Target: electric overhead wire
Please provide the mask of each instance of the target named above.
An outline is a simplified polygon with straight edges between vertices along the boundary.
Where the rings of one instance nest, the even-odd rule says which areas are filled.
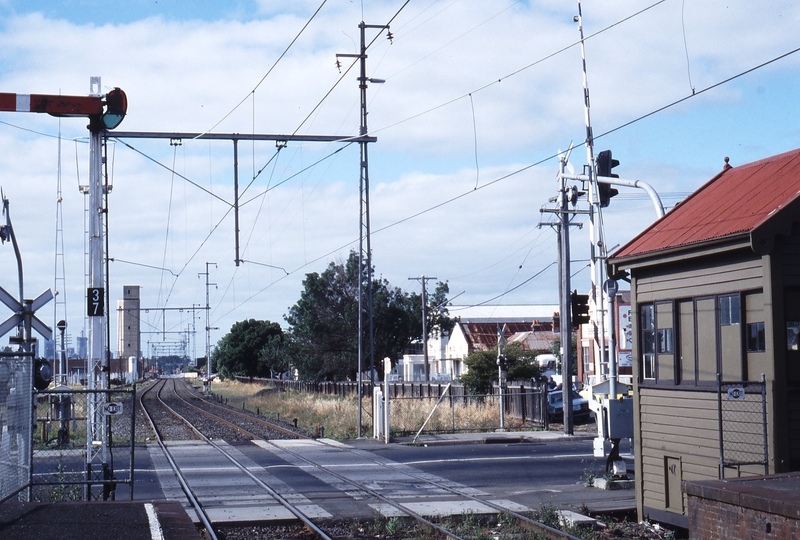
[[[556,153],[496,178],[468,191],[456,195],[441,202],[372,231],[373,234],[385,231],[403,223],[449,204],[485,188],[500,182],[558,157],[560,153]],[[705,88],[641,116],[612,129],[595,136],[595,140],[621,129],[680,103],[733,80],[787,57],[800,51],[799,47],[781,55]],[[290,275],[312,264],[354,244],[357,240],[353,240],[303,265],[286,275]],[[250,299],[264,292],[274,284],[285,279],[285,275],[253,295]],[[585,145],[585,142],[577,144],[576,148]],[[490,299],[477,305],[482,305],[494,299]],[[224,316],[232,312],[227,312]]]
[[[175,173],[173,172],[170,179],[169,199],[166,220],[166,227],[163,253],[162,258],[162,267],[166,267],[166,260],[169,241],[173,199],[174,187]],[[158,292],[158,297],[156,302],[156,306],[160,306],[161,295],[163,291],[163,284],[164,272],[162,271],[161,273]],[[175,170],[177,155],[177,146],[173,146],[173,161],[172,170]]]
[[[126,146],[143,157],[182,179],[204,192],[222,202],[226,205],[232,208],[234,204],[227,201],[218,195],[207,189],[184,175],[177,172],[173,169],[167,166],[130,144],[119,138],[113,137],[113,140],[118,142]]]
[[[360,59],[355,57],[352,62],[319,101],[291,134],[291,135],[295,135],[327,99],[343,80],[344,78]],[[390,20],[386,24],[387,28],[411,0],[407,0],[395,13]],[[375,43],[382,33],[378,33],[369,43],[365,45],[365,52]],[[263,167],[258,173],[257,176],[263,171]]]
[[[355,66],[359,59],[356,58],[320,100],[294,130],[291,135],[296,134],[331,94],[353,67]],[[388,27],[391,23],[399,14],[411,0],[407,0],[395,13],[386,25]],[[365,47],[365,51],[369,49],[377,40],[381,33],[378,33]],[[265,164],[254,176],[248,186],[252,184],[260,175],[266,167]],[[250,202],[256,198],[257,198],[261,195],[257,195],[246,202]],[[333,152],[335,153],[349,145],[349,144]],[[281,183],[285,183],[288,179]],[[268,188],[265,193],[270,190]],[[248,301],[251,297],[244,301]]]
[[[518,289],[538,277],[551,267],[557,263],[557,261],[552,261],[552,262],[530,277],[516,286],[496,296],[478,303],[473,304],[466,306],[459,306],[459,308],[454,308],[450,311],[457,311],[463,309],[484,305],[501,298],[506,295]]]
[[[475,26],[471,27],[470,29],[437,48],[416,61],[395,72],[392,76],[397,75],[432,56],[456,42],[504,13],[522,1],[518,0],[511,4]],[[425,21],[426,22],[437,16],[457,2],[455,2],[442,10]]]
[[[595,136],[595,140],[608,135],[678,104],[682,103],[690,98],[732,81],[752,72],[798,52],[800,48],[797,48],[753,67],[705,88],[668,104],[631,120],[610,130]],[[451,198],[443,202],[376,230],[375,233],[383,231],[438,208],[463,197],[468,194],[501,181],[519,173],[557,157],[557,155],[553,155],[505,175],[504,175],[474,189]],[[475,90],[466,95],[482,90],[507,78],[513,75],[531,67],[575,45],[575,43],[542,59],[518,70],[500,79]],[[436,107],[395,123],[373,131],[373,133],[385,130],[389,128],[418,117],[422,115],[447,105],[465,97],[465,96],[451,100]],[[662,3],[667,0],[662,0],[634,14],[587,37],[589,39],[631,18],[636,15],[654,7]],[[185,180],[225,203],[229,205],[231,204],[218,196],[196,184],[187,178],[180,176]],[[12,127],[46,136],[52,137],[52,135],[41,133],[5,122],[0,122]],[[123,141],[119,141],[133,150],[152,160],[150,157]],[[320,259],[315,259],[297,269],[296,271]],[[212,235],[221,222],[221,220],[212,230]],[[335,250],[321,257],[323,258],[337,251]],[[222,219],[230,213],[230,207]],[[154,160],[157,164],[168,169],[162,164]],[[208,239],[210,235],[202,242],[201,247]],[[342,247],[346,247],[352,244],[351,242]]]
[[[454,103],[497,84],[524,71],[544,62],[576,46],[580,45],[581,41],[578,40],[555,51],[537,60],[493,81],[464,94],[421,112],[378,129],[370,130],[370,134],[377,133],[404,123]],[[668,0],[658,0],[657,2],[634,13],[585,37],[584,41],[591,39],[635,17],[667,1]]]
[[[250,96],[255,94],[256,91],[271,73],[276,66],[283,58],[307,28],[325,4],[326,4],[327,0],[323,0],[323,1],[294,38],[255,86],[238,104],[234,106],[232,110],[225,115],[215,124],[213,126],[197,137],[198,138],[210,132],[218,126],[242,105]]]

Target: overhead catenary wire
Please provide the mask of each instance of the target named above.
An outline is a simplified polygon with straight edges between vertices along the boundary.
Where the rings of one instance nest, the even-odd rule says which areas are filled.
[[[605,134],[611,133],[611,131],[607,132]],[[642,118],[644,118],[643,116]],[[618,127],[617,129],[619,129]],[[677,102],[676,101],[676,103],[677,103]],[[602,136],[602,135],[601,134],[601,136]],[[598,135],[598,137],[599,137],[599,136]],[[388,228],[388,227],[387,226],[387,228]]]
[[[461,193],[379,228],[372,230],[373,235],[382,232],[447,205],[479,191],[558,157],[560,153],[555,153],[530,164],[505,174],[467,191]],[[712,89],[718,87],[800,51],[800,46],[788,52],[768,60],[698,91],[660,107],[612,129],[594,136],[595,141],[601,138],[672,107]],[[304,264],[262,288],[242,303],[244,303],[268,290],[276,283],[312,264],[317,262],[353,245],[358,239],[354,239]],[[585,143],[577,143],[576,148],[581,146]],[[230,314],[233,310],[222,315],[222,317]],[[494,300],[490,299],[478,305]]]
[[[370,130],[370,134],[378,133],[440,109],[493,86],[507,79],[519,74],[560,54],[576,46],[580,45],[581,41],[577,40],[537,60],[473,90],[464,94],[418,113],[380,128]],[[667,1],[668,0],[658,0],[658,1],[616,22],[601,29],[585,38],[587,40],[594,38],[611,29]]]
[[[224,121],[244,103],[251,95],[255,94],[256,91],[266,79],[281,60],[287,53],[307,28],[328,0],[323,0],[322,2],[294,38],[268,70],[251,91],[239,102],[226,115],[210,128],[203,133],[198,138],[212,131]]]

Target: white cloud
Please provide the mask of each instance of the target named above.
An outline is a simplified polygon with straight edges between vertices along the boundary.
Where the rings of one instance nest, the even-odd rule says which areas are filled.
[[[547,55],[577,42],[576,6],[560,2],[514,3],[466,1],[426,5],[409,4],[392,23],[393,44],[381,36],[369,50],[368,76],[387,80],[368,87],[369,125],[379,141],[369,147],[375,271],[406,290],[417,290],[406,278],[423,274],[450,281],[451,291],[467,291],[458,302],[480,302],[504,293],[548,266],[556,258],[554,231],[536,226],[550,217],[538,211],[556,193],[555,159],[475,190],[585,139],[580,49],[575,45],[547,60]],[[42,14],[7,15],[0,23],[0,86],[5,92],[87,94],[91,75],[102,75],[104,87],[119,86],[129,94],[129,113],[120,130],[205,131],[245,100],[215,131],[290,134],[320,104],[298,133],[357,134],[359,122],[357,71],[350,71],[322,102],[339,77],[335,53],[354,53],[362,14],[359,2],[328,4],[253,95],[248,95],[303,26],[319,2],[293,2],[291,6],[263,1],[252,15],[239,3],[235,17],[209,22],[158,16],[129,22],[80,24]],[[237,320],[254,317],[278,321],[299,296],[304,275],[346,257],[358,240],[358,149],[356,144],[324,160],[338,145],[290,144],[273,163],[274,143],[239,143],[240,184],[243,188],[263,168],[243,199],[271,190],[241,208],[240,257],[250,262],[235,266],[233,213],[222,219],[230,207],[123,145],[116,143],[113,158],[114,188],[109,201],[112,299],[126,284],[142,284],[143,304],[189,307],[205,303],[205,262],[215,262],[210,269],[213,336],[214,342]],[[683,97],[792,49],[800,8],[776,3],[730,6],[718,1],[695,4],[669,1],[586,41],[594,133],[601,133]],[[613,148],[624,177],[645,179],[664,192],[690,192],[720,169],[724,154],[737,164],[798,146],[794,81],[797,60],[792,57],[599,140],[598,149]],[[9,199],[25,267],[26,293],[32,295],[53,286],[57,141],[0,123],[0,183]],[[86,183],[87,144],[70,141],[86,135],[84,119],[63,119],[62,158],[64,241],[71,329],[78,328],[83,306],[84,196],[77,192],[78,176]],[[183,175],[227,201],[232,201],[232,143],[185,140],[177,149],[165,141],[128,140],[132,147]],[[604,214],[609,245],[624,243],[654,218],[649,200],[619,197]],[[608,0],[582,6],[587,37],[644,7],[641,2]],[[509,303],[556,302],[555,267],[501,300]],[[0,120],[55,136],[59,121],[46,116],[5,113]],[[384,1],[365,4],[364,22],[381,25],[403,4]],[[8,245],[0,262],[4,289],[16,291],[16,264]],[[586,228],[572,232],[575,267],[588,256]],[[188,329],[190,315],[169,313],[167,326]],[[571,161],[580,170],[586,151],[577,147]],[[587,288],[587,271],[576,276],[576,288]],[[153,312],[148,324],[160,327]],[[370,28],[368,42],[379,32]]]

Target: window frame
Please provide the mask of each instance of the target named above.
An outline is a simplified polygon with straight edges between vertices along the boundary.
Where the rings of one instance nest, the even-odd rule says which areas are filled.
[[[714,355],[715,374],[721,374],[724,380],[748,380],[748,355],[768,352],[769,347],[766,322],[768,317],[766,309],[753,320],[748,319],[747,300],[749,295],[765,293],[760,288],[653,301],[639,303],[637,307],[639,330],[638,359],[640,383],[650,386],[670,385],[691,387],[716,386],[717,381],[707,377],[711,365],[707,354],[701,363],[701,339],[708,339],[699,324],[710,330],[712,323],[715,330],[713,347],[706,341],[707,351]],[[738,358],[729,354],[737,348],[723,348],[727,342],[723,342],[723,327],[739,326],[738,333],[739,341]],[[672,314],[671,328],[660,328],[657,306],[661,304],[671,304]],[[686,332],[692,332],[691,339],[687,342],[689,349],[684,352],[682,343]],[[705,301],[706,307],[698,320],[699,307],[697,303]],[[712,298],[714,307],[713,324],[709,318]],[[678,311],[688,303],[691,314]],[[659,355],[671,355],[673,360],[664,359],[659,363]],[[669,363],[673,369],[668,373],[661,373]],[[645,327],[645,315],[650,317],[649,328]],[[694,349],[694,358],[683,357]],[[689,319],[691,324],[684,324],[682,317]],[[754,337],[750,335],[754,328],[756,333]],[[646,335],[650,339],[649,344],[645,339]]]

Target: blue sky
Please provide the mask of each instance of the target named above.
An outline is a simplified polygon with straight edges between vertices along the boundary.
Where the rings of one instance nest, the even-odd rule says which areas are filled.
[[[28,1],[4,2],[0,5],[4,17],[34,12],[46,13],[48,17],[66,20],[76,24],[88,24],[97,25],[129,23],[152,17],[159,17],[170,20],[192,20],[213,21],[223,19],[243,20],[261,12],[257,2],[241,0],[227,0],[223,1],[203,0],[182,1],[178,0],[127,0],[123,2],[110,2],[99,0],[78,0],[66,1],[30,0]],[[285,2],[275,2],[275,4],[288,4]]]
[[[393,43],[380,36],[368,52],[368,75],[387,82],[368,86],[369,129],[379,140],[369,148],[375,273],[406,290],[416,290],[408,277],[431,274],[448,283],[459,304],[557,304],[556,240],[550,227],[537,227],[556,189],[556,152],[585,139],[582,78],[576,3],[454,0],[400,1],[327,1],[290,49],[277,61],[323,1],[194,2],[133,0],[126,2],[0,0],[0,92],[86,95],[90,76],[102,76],[104,90],[119,86],[129,95],[129,113],[120,130],[286,133],[354,135],[358,132],[359,92],[354,72],[339,74],[335,54],[356,52],[360,21],[380,25],[392,18]],[[130,140],[112,145],[110,160],[114,186],[109,202],[112,299],[128,284],[141,284],[143,306],[184,307],[205,303],[204,265],[211,261],[213,343],[237,320],[256,318],[280,322],[299,296],[304,276],[345,258],[358,240],[358,148],[331,144],[291,144],[277,154],[272,142],[240,146],[240,183],[249,184],[240,224],[244,265],[233,265],[233,222],[225,204],[171,173],[169,168],[229,202],[232,197],[232,144]],[[726,155],[734,166],[800,147],[797,92],[800,56],[794,54],[710,90],[703,90],[800,47],[800,8],[780,2],[728,4],[718,0],[607,0],[582,3],[592,122],[597,139],[594,151],[613,149],[620,177],[650,182],[670,207],[721,170]],[[54,286],[56,192],[60,125],[67,308],[71,327],[77,335],[83,323],[83,197],[76,187],[87,175],[86,128],[83,120],[4,112],[0,119],[0,185],[9,199],[26,271],[26,296]],[[654,220],[652,205],[642,192],[624,189],[603,214],[608,245],[624,244]],[[152,315],[146,326],[180,333],[192,327],[185,315],[170,314],[165,322]],[[589,256],[586,227],[573,233],[573,259],[581,262]],[[0,275],[17,275],[9,246],[1,246]],[[588,290],[590,274],[576,261],[575,289]],[[587,155],[581,147],[572,152],[571,164],[580,171]],[[622,128],[629,122],[687,97],[683,102]],[[16,291],[15,279],[5,278],[0,287]]]

